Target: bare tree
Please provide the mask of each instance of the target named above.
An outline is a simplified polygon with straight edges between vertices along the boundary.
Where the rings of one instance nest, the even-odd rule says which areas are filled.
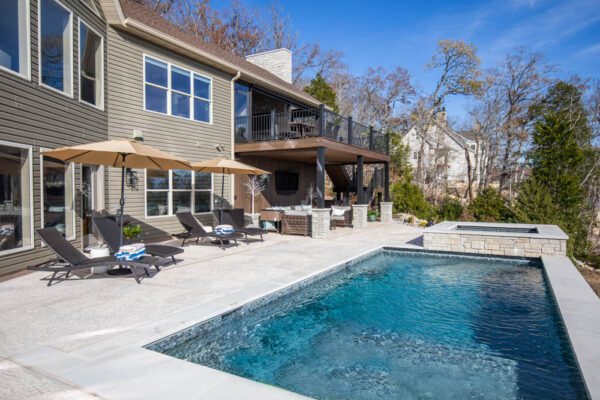
[[[548,73],[552,71],[552,67],[546,64],[542,55],[537,53],[526,53],[522,47],[517,53],[508,55],[492,73],[493,81],[505,102],[502,126],[502,146],[500,164],[500,174],[499,178],[500,190],[506,190],[510,191],[529,136],[525,128],[530,121],[529,108],[542,97],[550,81],[547,77]]]
[[[480,79],[481,73],[479,68],[480,60],[477,56],[477,47],[459,40],[441,40],[438,44],[438,49],[431,61],[424,67],[428,70],[435,70],[440,71],[440,76],[433,91],[429,96],[421,98],[417,103],[411,115],[411,119],[417,131],[420,142],[417,161],[416,178],[417,182],[422,188],[425,184],[424,161],[426,144],[435,121],[434,114],[443,104],[448,97],[456,95],[471,95],[479,93],[482,83]],[[440,158],[440,153],[436,159]]]
[[[354,116],[361,120],[379,128],[384,131],[389,131],[396,130],[404,119],[402,112],[399,107],[409,103],[410,98],[416,93],[410,81],[410,76],[407,70],[403,68],[397,67],[390,71],[382,67],[374,68],[369,67],[364,75],[353,79],[355,86],[355,91],[353,101],[355,105],[355,112]]]
[[[247,192],[251,197],[251,213],[254,214],[255,212],[255,197],[264,191],[267,187],[266,180],[262,176],[252,175],[247,182],[244,183]]]
[[[261,18],[262,22],[262,25],[265,35],[263,46],[264,50],[269,50],[273,49],[286,48],[293,52],[297,49],[298,32],[292,30],[292,25],[291,16],[285,12],[279,4],[273,3],[266,9],[265,15]]]
[[[311,76],[315,76],[320,73],[323,76],[327,76],[335,70],[344,66],[342,60],[345,54],[341,51],[331,49],[327,50],[323,50],[318,42],[313,44],[306,44],[297,48],[294,56],[293,77],[293,83],[298,86],[305,86],[306,74],[310,73]]]

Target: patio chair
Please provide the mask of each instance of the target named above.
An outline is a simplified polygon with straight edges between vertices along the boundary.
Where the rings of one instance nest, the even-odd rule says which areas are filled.
[[[223,210],[223,216],[222,220],[223,224],[228,224],[232,226],[236,231],[245,235],[245,240],[248,244],[248,236],[260,236],[260,240],[264,242],[263,234],[267,234],[269,232],[263,229],[244,226],[244,213],[243,209],[232,209],[230,210]],[[217,221],[219,222],[220,210],[214,210],[213,213]]]
[[[208,233],[190,212],[180,212],[175,215],[184,228],[185,232],[172,235],[178,238],[183,239],[182,246],[185,246],[185,241],[189,239],[196,239],[196,245],[201,238],[205,238],[207,237],[219,240],[222,248],[225,249],[224,244],[224,240],[234,240],[236,246],[238,245],[237,240],[238,234],[235,233],[226,235],[221,235],[213,232]]]
[[[112,256],[90,259],[77,249],[68,241],[64,237],[56,228],[40,228],[35,231],[42,241],[57,257],[40,264],[26,267],[29,270],[36,271],[49,272],[54,273],[46,286],[50,286],[59,272],[66,272],[65,276],[67,279],[72,271],[100,267],[125,266],[131,268],[133,276],[138,284],[141,283],[137,271],[139,268],[144,269],[147,276],[150,276],[148,268],[154,266],[158,272],[164,261],[157,257],[146,256],[142,259],[133,261],[129,260],[119,260]]]
[[[116,253],[119,251],[120,243],[120,227],[114,219],[110,217],[93,217],[92,220],[99,234],[112,253]],[[167,245],[153,244],[145,244],[146,253],[152,256],[163,258],[171,258],[174,264],[176,264],[175,255],[183,253],[184,249],[180,247]],[[123,245],[127,245],[131,243],[128,239],[123,238]]]

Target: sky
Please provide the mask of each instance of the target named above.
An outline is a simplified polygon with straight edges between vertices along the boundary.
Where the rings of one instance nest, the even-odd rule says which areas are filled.
[[[299,32],[299,43],[320,42],[322,47],[342,50],[351,73],[361,74],[369,67],[404,67],[411,73],[413,85],[425,93],[432,90],[439,75],[434,71],[426,72],[423,65],[429,62],[440,39],[460,39],[476,45],[484,69],[495,67],[504,55],[523,46],[530,51],[543,53],[548,63],[557,66],[556,76],[565,78],[575,74],[585,77],[600,78],[600,0],[546,1],[537,0],[471,1],[413,1],[347,0],[343,1],[311,0],[296,1],[280,0],[279,4],[291,15],[294,30]],[[445,104],[449,117],[459,123],[466,120],[467,99],[454,97]],[[246,0],[242,3],[262,7],[270,4],[271,0]]]

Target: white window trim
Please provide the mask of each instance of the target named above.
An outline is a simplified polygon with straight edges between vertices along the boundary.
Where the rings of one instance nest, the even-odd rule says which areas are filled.
[[[103,111],[104,111],[104,88],[105,90],[104,81],[104,45],[105,39],[103,35],[102,35],[79,17],[78,18],[78,47],[77,51],[78,63],[78,82],[79,101],[82,103]],[[101,94],[101,98],[100,105],[93,104],[81,99],[81,56],[80,52],[81,36],[81,24],[85,25],[87,29],[91,30],[93,32],[100,37],[101,41],[100,63],[101,67],[101,74],[100,72],[101,79],[100,81],[102,88],[100,92]]]
[[[185,120],[209,125],[213,125],[213,78],[189,68],[185,68],[150,54],[143,53],[142,73],[143,77],[143,109],[144,111],[166,116],[178,118]],[[167,64],[168,86],[166,88],[162,86],[147,82],[146,83],[145,67],[147,57],[161,62]],[[163,113],[146,109],[146,94],[145,86],[147,85],[153,86],[167,91],[167,112]],[[171,67],[174,66],[185,71],[190,72],[190,93],[189,95],[171,88]],[[184,94],[190,98],[190,117],[188,118],[183,117],[172,114],[171,99],[171,94],[172,92]],[[206,79],[209,80],[210,90],[210,99],[206,99],[194,96],[194,74]],[[209,103],[209,122],[194,119],[194,106],[193,102],[195,98],[200,99]]]
[[[49,0],[53,1],[70,13],[69,26],[71,39],[69,44],[70,56],[70,73],[71,75],[69,91],[61,91],[43,83],[42,80],[42,70],[41,39],[41,6],[42,0],[38,0],[38,66],[38,83],[40,86],[73,99],[74,75],[74,65],[73,46],[74,40],[73,17],[73,11],[64,5],[58,0]]]
[[[172,193],[177,192],[191,192],[191,211],[193,215],[204,215],[211,214],[214,208],[214,174],[210,172],[211,180],[210,189],[196,189],[196,184],[194,176],[195,171],[191,171],[192,175],[192,185],[191,189],[173,189],[173,175],[172,170],[168,170],[169,185],[169,189],[156,189],[148,190],[147,185],[147,169],[144,169],[144,215],[146,219],[174,217],[172,200],[173,198]],[[157,215],[149,216],[147,212],[148,211],[147,202],[147,191],[156,192],[164,192],[168,193],[167,201],[168,205],[168,214],[164,215]],[[210,192],[210,202],[209,204],[210,210],[206,212],[195,213],[195,191],[204,192]]]
[[[93,0],[91,0],[92,5],[89,5],[86,1],[82,0],[79,1],[84,4],[87,8],[93,12],[96,16],[101,17],[101,15],[96,6]]]
[[[40,147],[40,191],[40,228],[44,228],[44,184],[43,177],[44,179],[43,168],[43,161],[44,155],[41,153],[44,151],[51,150],[50,148]],[[72,211],[73,216],[72,221],[72,236],[64,236],[69,241],[75,240],[77,235],[76,228],[76,215],[75,211],[76,205],[76,192],[75,169],[75,165],[71,162],[66,163],[67,164],[72,164],[72,168],[71,168],[73,192],[72,195]],[[65,214],[67,211],[65,207]],[[65,185],[66,187],[66,180]],[[66,223],[65,226],[66,229]]]
[[[4,256],[5,255],[16,253],[33,249],[34,247],[34,219],[35,217],[33,196],[34,198],[33,187],[33,146],[23,144],[0,140],[0,145],[17,148],[24,149],[28,151],[28,159],[30,175],[29,178],[29,202],[30,224],[30,244],[26,246],[2,251],[0,251],[0,255]]]
[[[26,24],[25,28],[27,33],[26,34],[26,73],[24,74],[5,67],[0,65],[0,70],[5,71],[9,73],[27,80],[31,82],[31,39],[30,16],[31,11],[30,8],[30,0],[25,0],[26,13]],[[23,40],[20,37],[19,41]]]

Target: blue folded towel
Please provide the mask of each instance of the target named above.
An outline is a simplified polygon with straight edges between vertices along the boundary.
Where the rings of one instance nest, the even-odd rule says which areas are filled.
[[[235,232],[234,228],[230,225],[219,225],[215,227],[213,231],[216,235],[229,235],[234,233]]]
[[[117,259],[127,261],[133,261],[141,259],[146,256],[146,251],[145,246],[142,242],[137,244],[133,244],[119,247],[119,252],[115,253],[114,255]]]

